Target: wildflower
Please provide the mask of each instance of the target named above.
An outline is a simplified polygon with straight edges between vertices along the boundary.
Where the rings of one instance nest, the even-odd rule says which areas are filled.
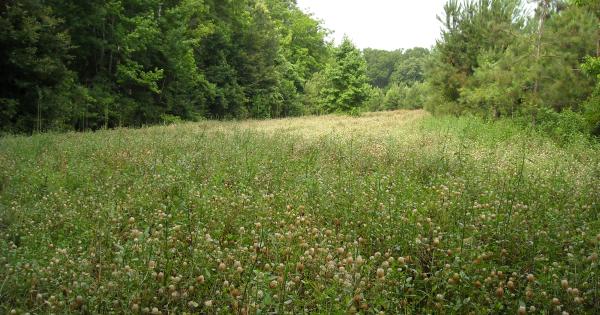
[[[515,286],[513,281],[508,281],[507,284],[508,289],[512,291],[513,290],[515,289]]]
[[[497,297],[502,298],[504,295],[504,289],[501,287],[499,287],[497,288],[495,293]]]
[[[364,262],[364,261],[363,257],[359,255],[356,259],[356,264],[359,266],[363,264]]]
[[[536,311],[536,307],[532,305],[532,306],[529,307],[529,311],[532,313],[534,313]]]

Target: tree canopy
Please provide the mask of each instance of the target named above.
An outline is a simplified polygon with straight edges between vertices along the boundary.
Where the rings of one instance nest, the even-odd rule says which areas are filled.
[[[600,7],[597,1],[579,0],[537,0],[534,12],[527,12],[521,0],[448,0],[439,19],[442,27],[441,36],[434,47],[402,49],[387,51],[367,48],[361,51],[346,37],[337,47],[326,39],[328,32],[318,20],[300,10],[294,0],[147,0],[76,1],[72,0],[6,0],[0,6],[0,65],[3,70],[0,89],[0,132],[26,132],[50,130],[84,130],[149,124],[182,120],[215,119],[270,118],[310,114],[423,107],[435,114],[477,114],[488,118],[523,117],[535,124],[564,112],[581,118],[591,132],[600,134],[600,36],[599,29]]]
[[[293,1],[257,0],[223,1],[210,0],[150,1],[124,0],[120,1],[24,0],[10,0],[3,2],[0,14],[0,36],[2,76],[0,122],[3,130],[24,131],[64,128],[83,129],[155,123],[171,118],[184,119],[243,117],[276,117],[302,114],[299,96],[303,89],[305,81],[322,68],[327,54],[326,32],[316,20],[301,11]]]

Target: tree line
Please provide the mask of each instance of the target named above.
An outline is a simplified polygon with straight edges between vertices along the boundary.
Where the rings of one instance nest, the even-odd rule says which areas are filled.
[[[433,51],[428,73],[432,98],[426,107],[429,111],[455,114],[472,113],[492,118],[507,117],[525,118],[535,125],[575,129],[600,133],[599,71],[598,58],[600,53],[599,32],[600,2],[592,0],[561,1],[557,0],[536,0],[533,15],[523,10],[523,2],[516,0],[480,0],[463,3],[451,0],[445,6],[445,14],[440,19],[444,26],[442,38]]]
[[[473,114],[492,119],[509,117],[539,125],[600,134],[600,53],[599,32],[600,4],[593,0],[536,0],[534,12],[528,12],[520,0],[449,0],[438,18],[442,24],[441,38],[434,47],[391,51],[371,49],[359,50],[346,38],[337,47],[326,40],[328,31],[310,15],[301,11],[294,0],[108,0],[7,0],[0,6],[0,66],[2,70],[0,93],[0,130],[6,132],[26,132],[50,130],[84,130],[149,124],[182,120],[246,118],[269,118],[337,112],[358,113],[363,110],[383,110],[403,108],[424,108],[435,114]]]
[[[301,97],[306,80],[322,68],[329,56],[329,47],[325,40],[326,32],[316,20],[301,11],[292,0],[240,0],[232,1],[210,0],[7,0],[0,5],[0,65],[2,72],[0,90],[0,121],[3,130],[22,131],[57,129],[74,129],[81,130],[120,126],[135,126],[179,119],[269,117],[278,117],[303,114]]]

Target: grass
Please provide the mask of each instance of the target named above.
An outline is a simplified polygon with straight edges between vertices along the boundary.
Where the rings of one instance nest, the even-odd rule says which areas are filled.
[[[120,313],[236,313],[240,314],[295,313],[343,314],[348,313],[424,314],[428,313],[593,314],[600,309],[598,254],[600,247],[600,146],[585,140],[559,145],[548,138],[506,122],[489,123],[473,118],[433,118],[421,110],[365,114],[360,117],[328,116],[262,121],[189,123],[132,130],[122,129],[92,133],[45,134],[28,137],[7,136],[0,141],[0,313],[35,314]]]

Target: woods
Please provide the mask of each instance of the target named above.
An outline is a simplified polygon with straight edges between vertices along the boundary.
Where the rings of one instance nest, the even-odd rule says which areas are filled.
[[[293,1],[214,1],[210,0],[160,1],[57,1],[27,0],[3,2],[1,10],[0,33],[2,80],[0,122],[4,131],[29,132],[33,130],[71,129],[82,130],[121,126],[137,126],[175,119],[192,120],[203,118],[268,118],[302,114],[300,98],[305,81],[322,68],[328,55],[328,47],[324,40],[325,33],[320,24],[298,9]]]
[[[0,94],[0,130],[14,133],[55,130],[92,130],[122,126],[137,126],[183,120],[216,119],[270,118],[338,112],[422,108],[436,114],[473,114],[491,119],[516,118],[552,131],[566,119],[572,131],[596,134],[600,133],[599,60],[599,5],[594,1],[538,0],[532,13],[520,0],[448,1],[439,20],[442,26],[441,37],[434,47],[391,51],[356,48],[348,38],[337,46],[326,39],[328,32],[317,19],[299,9],[294,0],[264,0],[218,1],[214,0],[152,1],[125,0],[121,1],[12,0],[2,3],[0,18],[0,61],[3,72]]]
[[[446,15],[440,19],[444,24],[442,39],[433,51],[433,61],[428,75],[432,88],[432,100],[427,108],[434,112],[444,112],[458,114],[470,112],[489,117],[528,116],[535,125],[553,119],[560,119],[573,113],[585,113],[579,118],[587,120],[587,127],[576,124],[573,128],[588,128],[592,132],[598,122],[594,117],[599,109],[599,102],[593,97],[595,78],[585,73],[583,63],[596,54],[596,45],[598,38],[598,10],[588,5],[555,1],[539,1],[533,16],[526,15],[519,1],[477,1],[462,5],[457,1],[449,1],[445,8]]]

